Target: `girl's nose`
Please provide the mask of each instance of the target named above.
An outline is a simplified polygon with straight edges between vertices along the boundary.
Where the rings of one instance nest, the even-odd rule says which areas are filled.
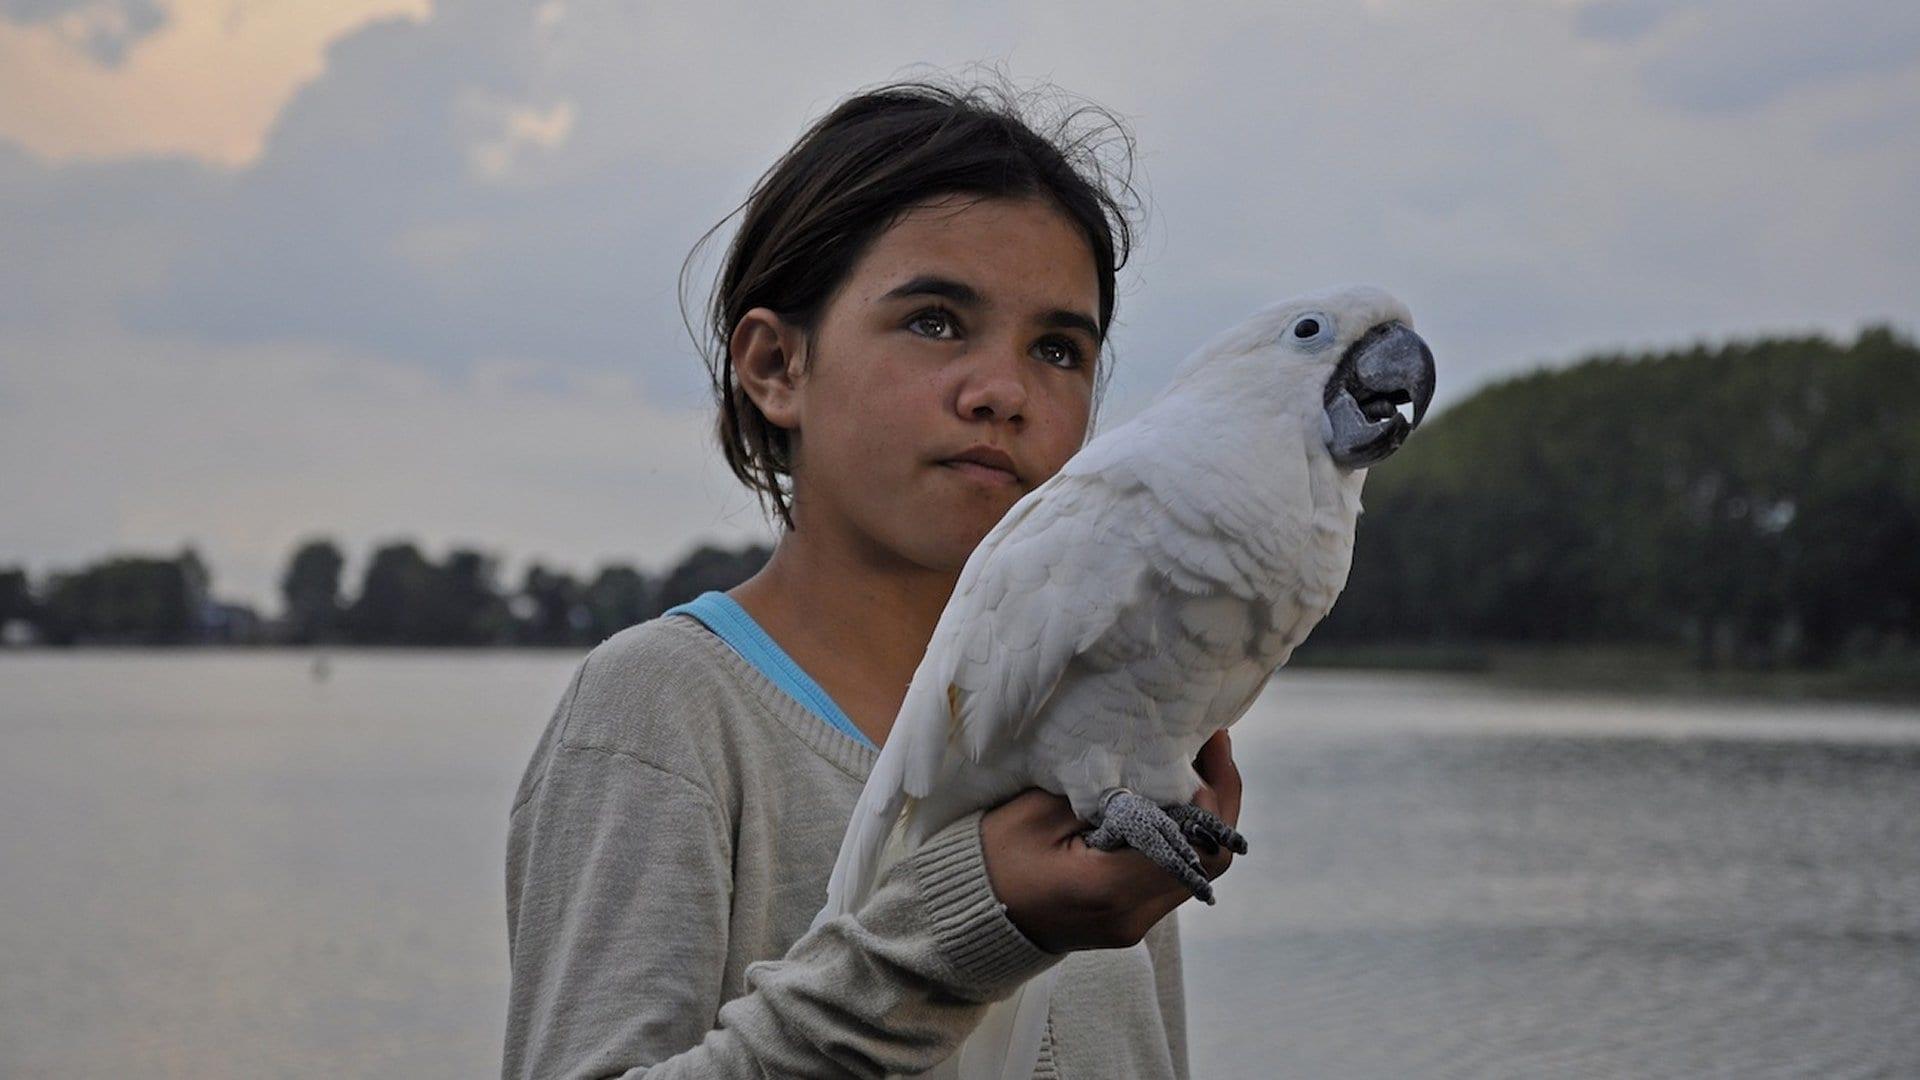
[[[1006,420],[1022,420],[1027,397],[1018,346],[996,346],[982,351],[967,373],[956,402],[958,412],[964,419],[977,420],[993,419]]]

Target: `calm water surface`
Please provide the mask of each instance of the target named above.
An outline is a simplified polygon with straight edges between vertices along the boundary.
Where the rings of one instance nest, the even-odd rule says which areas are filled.
[[[1253,851],[1222,880],[1216,909],[1183,910],[1194,1061],[1198,1077],[1920,1077],[1920,717],[1913,710],[1545,697],[1439,677],[1284,672],[1236,732]],[[502,856],[511,789],[578,656],[562,653],[333,653],[331,677],[315,681],[307,653],[129,653],[0,656],[0,1077],[496,1076],[506,977]]]

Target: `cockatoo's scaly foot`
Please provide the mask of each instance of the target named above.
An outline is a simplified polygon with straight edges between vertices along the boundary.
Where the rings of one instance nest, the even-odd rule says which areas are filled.
[[[1150,800],[1125,789],[1115,789],[1102,796],[1100,816],[1096,829],[1084,835],[1089,846],[1104,850],[1131,847],[1174,875],[1198,898],[1209,904],[1215,903],[1213,890],[1201,867],[1198,855],[1173,817]]]
[[[1192,803],[1167,807],[1166,812],[1181,826],[1185,835],[1196,844],[1205,842],[1210,853],[1222,845],[1236,854],[1245,855],[1249,848],[1245,837],[1215,815]]]

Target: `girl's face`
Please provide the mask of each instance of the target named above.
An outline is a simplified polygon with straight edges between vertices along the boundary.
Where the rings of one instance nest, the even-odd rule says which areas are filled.
[[[923,204],[907,212],[874,241],[831,297],[812,335],[784,419],[768,418],[794,431],[793,510],[796,529],[845,543],[863,560],[897,561],[956,574],[980,540],[1020,497],[1054,474],[1085,441],[1100,342],[1098,271],[1080,227],[1047,202],[956,196]],[[1012,471],[954,461],[963,455],[990,456],[1001,454]]]

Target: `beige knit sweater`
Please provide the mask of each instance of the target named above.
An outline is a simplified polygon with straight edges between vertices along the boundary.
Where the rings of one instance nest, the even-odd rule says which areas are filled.
[[[809,933],[846,823],[875,754],[805,709],[695,619],[680,613],[631,627],[604,641],[583,660],[536,749],[512,806],[506,870],[512,978],[502,1074],[505,1078],[872,1077],[921,1071],[948,1056],[994,1001],[1053,963],[1063,963],[1037,1076],[1076,1078],[1186,1077],[1187,1062],[1178,930],[1170,916],[1133,948],[1056,955],[1037,948],[1006,918],[985,876],[977,812],[949,827],[891,872],[865,906]]]

